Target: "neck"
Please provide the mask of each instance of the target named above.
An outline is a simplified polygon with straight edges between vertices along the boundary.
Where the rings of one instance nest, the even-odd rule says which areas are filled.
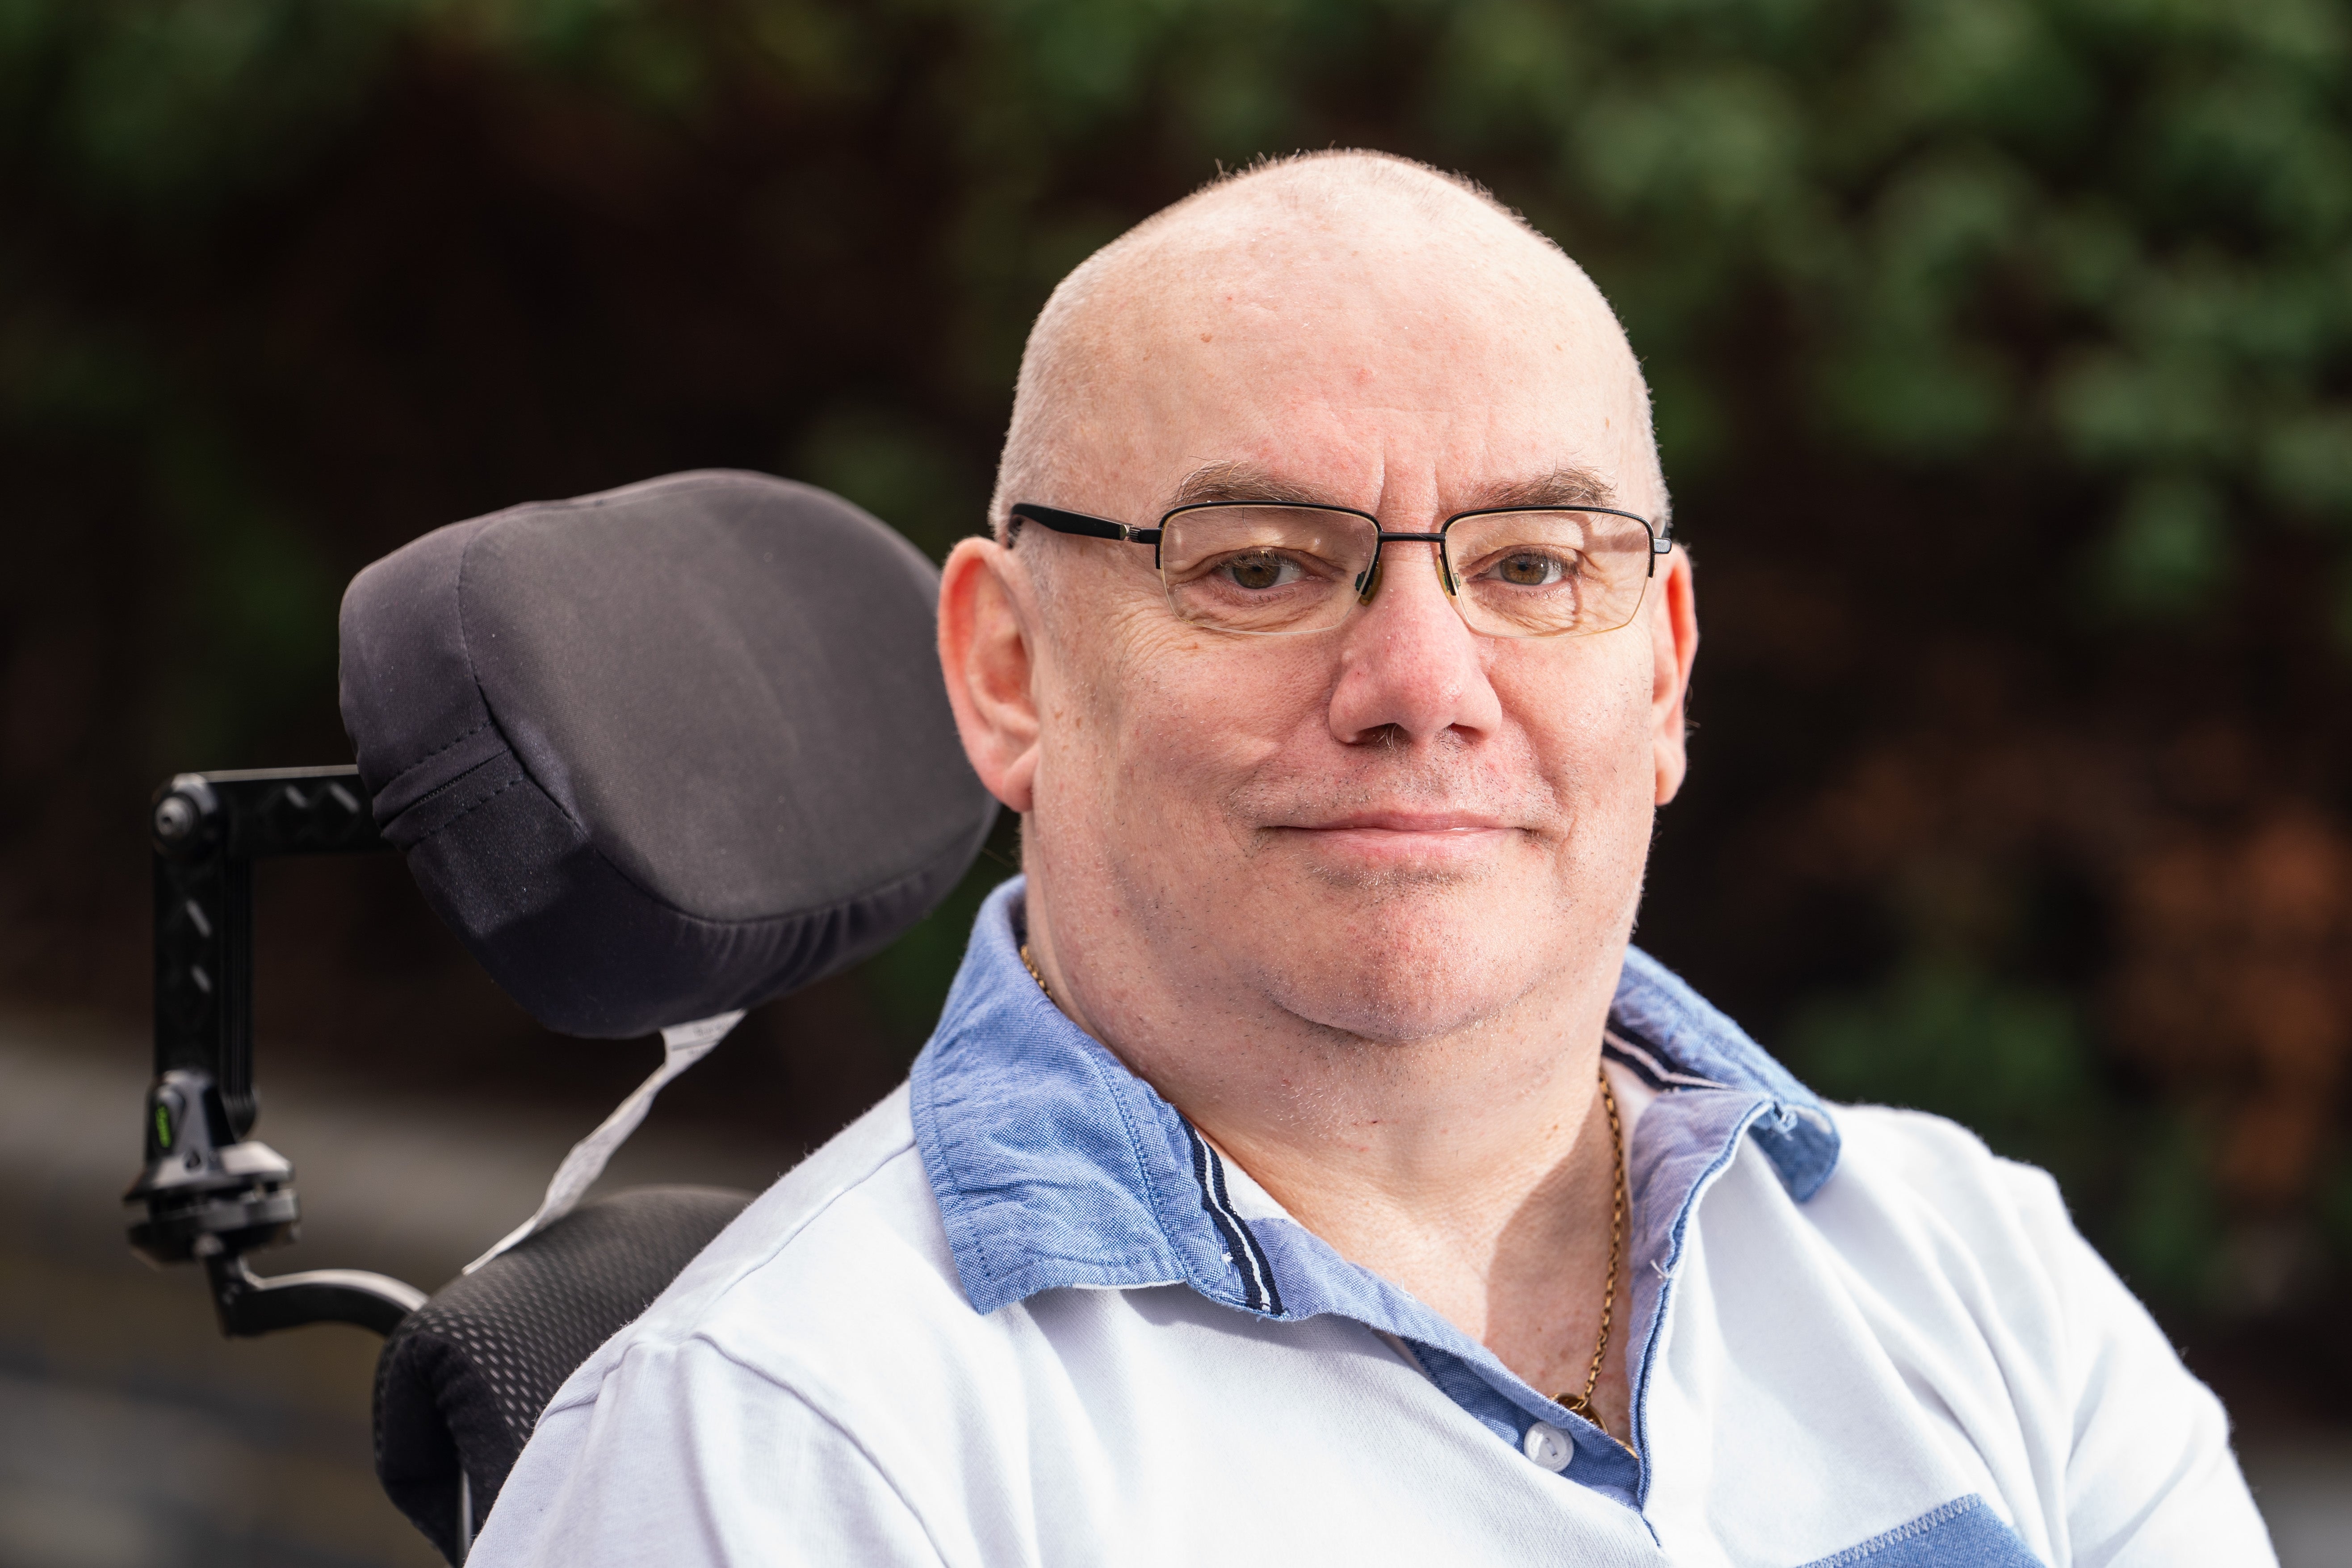
[[[1622,937],[1594,963],[1549,971],[1559,977],[1457,1028],[1407,1041],[1362,1039],[1317,1025],[1244,986],[1166,983],[1145,955],[1118,951],[1080,921],[1063,919],[1033,878],[1029,897],[1029,953],[1055,1004],[1188,1117],[1295,1217],[1344,1256],[1404,1288],[1488,1347],[1546,1394],[1582,1383],[1600,1322],[1617,1156],[1599,1092],[1599,1045],[1625,950]]]
[[[1518,1010],[1538,1014],[1402,1044],[1318,1037],[1310,1031],[1236,1028],[1237,1020],[1220,1020],[1220,1032],[1241,1048],[1196,1057],[1140,1041],[1129,1063],[1232,1154],[1300,1220],[1332,1240],[1360,1234],[1362,1249],[1391,1245],[1372,1239],[1418,1235],[1473,1253],[1485,1247],[1550,1187],[1587,1139],[1606,1001],[1595,1005]]]

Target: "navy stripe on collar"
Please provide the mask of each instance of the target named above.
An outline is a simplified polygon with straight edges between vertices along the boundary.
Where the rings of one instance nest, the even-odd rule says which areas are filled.
[[[1195,1179],[1201,1185],[1202,1207],[1209,1213],[1227,1247],[1227,1258],[1242,1277],[1245,1303],[1253,1310],[1278,1318],[1285,1312],[1274,1279],[1272,1262],[1256,1237],[1232,1208],[1222,1157],[1189,1121],[1184,1125],[1193,1151]]]

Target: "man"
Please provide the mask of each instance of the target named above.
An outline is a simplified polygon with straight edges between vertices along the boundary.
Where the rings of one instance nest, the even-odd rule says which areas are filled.
[[[947,684],[974,768],[1022,820],[1025,875],[989,900],[937,1033],[904,1087],[772,1190],[557,1396],[487,1523],[482,1563],[2252,1563],[2271,1560],[2215,1403],[2071,1227],[2053,1185],[1931,1117],[1825,1106],[1630,941],[1654,816],[1684,777],[1684,699],[1698,640],[1690,562],[1670,541],[1643,383],[1607,304],[1565,256],[1473,189],[1405,162],[1351,153],[1268,164],[1178,204],[1085,263],[1053,296],[1028,343],[989,538],[964,541],[946,564],[939,633]]]

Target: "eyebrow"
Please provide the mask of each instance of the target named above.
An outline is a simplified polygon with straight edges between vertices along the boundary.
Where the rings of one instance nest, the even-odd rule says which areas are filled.
[[[1196,468],[1176,489],[1164,510],[1214,503],[1256,500],[1311,506],[1339,506],[1327,494],[1280,479],[1249,463],[1224,461]],[[1532,478],[1500,482],[1473,494],[1472,504],[1457,509],[1458,512],[1516,508],[1551,508],[1612,507],[1615,503],[1613,489],[1595,472],[1571,464]]]
[[[1507,482],[1485,491],[1479,504],[1461,510],[1473,510],[1523,507],[1540,508],[1615,507],[1617,501],[1613,488],[1593,471],[1578,466],[1565,466],[1529,479]]]
[[[1335,506],[1329,497],[1305,487],[1286,482],[1250,464],[1227,461],[1208,464],[1193,470],[1177,488],[1169,502],[1168,510],[1189,506],[1249,500],[1273,501],[1312,506]]]

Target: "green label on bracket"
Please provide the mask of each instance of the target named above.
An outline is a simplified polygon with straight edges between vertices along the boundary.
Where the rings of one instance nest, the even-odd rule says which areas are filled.
[[[172,1134],[170,1116],[166,1107],[159,1102],[153,1108],[153,1112],[156,1140],[160,1150],[168,1152],[172,1145]]]

